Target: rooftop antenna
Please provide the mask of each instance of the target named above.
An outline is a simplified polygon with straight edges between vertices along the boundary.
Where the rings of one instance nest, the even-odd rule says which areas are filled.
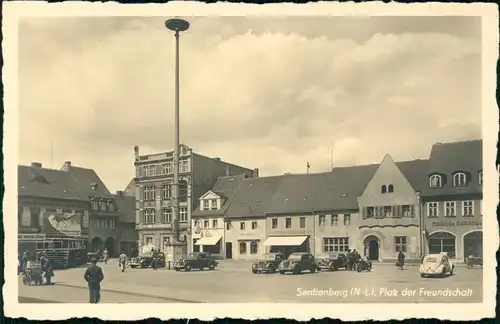
[[[307,173],[309,173],[310,168],[310,164],[308,161],[307,163]]]

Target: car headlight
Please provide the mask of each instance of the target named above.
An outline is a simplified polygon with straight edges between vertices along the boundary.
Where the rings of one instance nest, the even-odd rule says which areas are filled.
[[[252,263],[252,268],[256,268],[257,266],[257,265],[255,262],[253,265]]]

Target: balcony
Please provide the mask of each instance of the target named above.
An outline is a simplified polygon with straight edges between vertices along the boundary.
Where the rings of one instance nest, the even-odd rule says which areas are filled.
[[[410,217],[406,216],[396,217],[382,217],[378,217],[366,218],[361,218],[359,221],[359,226],[369,226],[367,227],[376,226],[402,226],[415,225],[419,225],[418,217]]]

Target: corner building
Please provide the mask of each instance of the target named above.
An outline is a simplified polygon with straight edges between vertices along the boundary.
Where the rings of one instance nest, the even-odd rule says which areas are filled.
[[[136,209],[136,228],[139,233],[139,252],[149,250],[153,247],[158,248],[166,254],[167,260],[175,260],[193,250],[191,227],[191,212],[198,207],[200,197],[206,193],[214,184],[218,176],[225,176],[246,174],[251,177],[256,170],[249,169],[222,161],[218,158],[212,158],[194,153],[192,149],[184,145],[180,145],[179,160],[179,217],[178,222],[180,230],[179,242],[175,243],[174,237],[175,233],[171,209],[172,205],[173,159],[173,151],[164,153],[145,155],[140,155],[138,146],[134,146],[136,175],[134,181],[135,185]]]

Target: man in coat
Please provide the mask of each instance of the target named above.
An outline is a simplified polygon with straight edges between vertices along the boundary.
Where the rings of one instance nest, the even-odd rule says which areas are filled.
[[[44,275],[46,279],[45,285],[52,285],[51,279],[55,274],[53,270],[52,262],[49,259],[47,251],[45,251],[40,259],[41,263],[42,271],[46,272],[45,273]]]
[[[403,270],[404,263],[405,261],[405,257],[404,253],[400,250],[398,254],[398,265],[401,270]]]
[[[90,303],[99,303],[100,299],[100,284],[104,277],[102,270],[97,264],[97,259],[92,257],[91,261],[91,265],[87,268],[85,273],[84,278],[88,284],[90,296]]]

